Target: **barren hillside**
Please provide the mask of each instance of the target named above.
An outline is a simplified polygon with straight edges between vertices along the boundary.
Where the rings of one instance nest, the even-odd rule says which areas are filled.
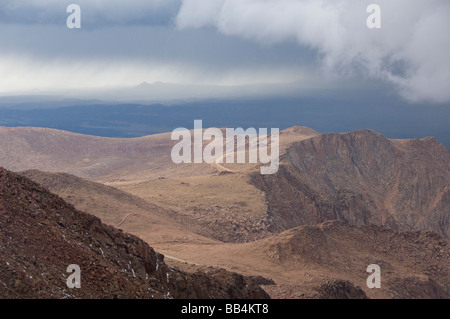
[[[154,178],[172,176],[186,176],[212,173],[217,171],[209,165],[175,165],[171,160],[171,148],[178,142],[170,140],[171,133],[153,135],[144,137],[127,139],[98,137],[45,128],[12,128],[0,127],[0,165],[8,169],[15,171],[34,169],[50,172],[64,172],[73,174],[80,177],[99,181],[146,180]]]
[[[136,235],[152,245],[159,242],[175,242],[179,241],[186,242],[215,242],[210,239],[196,234],[195,232],[201,233],[201,229],[193,220],[189,220],[184,214],[180,215],[176,211],[161,207],[146,201],[141,198],[112,187],[84,179],[65,173],[48,173],[35,170],[20,172],[20,174],[34,181],[59,196],[79,210],[86,212],[100,218],[105,223]]]
[[[54,172],[60,170],[66,173],[46,173],[34,170],[21,173],[57,194],[76,207],[101,218],[105,222],[138,236],[166,255],[167,264],[182,268],[185,273],[194,274],[211,266],[241,273],[259,282],[273,298],[449,298],[449,257],[448,244],[450,209],[450,152],[433,138],[409,140],[391,140],[371,130],[337,134],[320,134],[305,127],[294,127],[280,133],[280,169],[276,175],[261,175],[257,164],[199,164],[175,165],[170,161],[170,133],[136,139],[107,139],[43,129],[1,129],[4,139],[0,140],[1,160],[21,170],[39,168]],[[374,263],[382,267],[383,288],[379,290],[368,289],[365,284],[367,266]]]
[[[183,243],[159,245],[159,250],[197,265],[211,265],[221,267],[251,276],[259,275],[272,280],[277,284],[262,286],[273,298],[332,298],[335,293],[340,298],[360,298],[359,290],[370,298],[450,298],[450,258],[449,241],[431,232],[400,232],[377,226],[353,226],[341,221],[330,221],[312,226],[300,226],[255,242],[239,244],[215,244],[193,245]],[[369,289],[365,283],[369,275],[366,271],[369,264],[378,264],[381,269],[381,289]],[[198,266],[187,266],[183,263],[174,263],[185,269],[198,269]]]
[[[181,271],[167,266],[164,261],[164,256],[155,252],[148,244],[134,236],[122,232],[104,224],[97,217],[78,211],[60,198],[30,180],[0,168],[0,298],[224,298],[228,297],[241,298],[267,298],[267,294],[242,276],[221,270],[211,270],[209,274],[198,272],[189,275]],[[78,264],[81,269],[81,281],[82,289],[69,289],[66,285],[67,267],[72,264]]]
[[[110,185],[137,196],[180,219],[198,234],[218,240],[243,242],[256,239],[300,225],[312,225],[328,220],[340,219],[356,225],[376,224],[402,230],[431,230],[448,237],[450,221],[450,152],[433,138],[410,140],[392,140],[372,131],[362,131],[338,134],[320,134],[306,127],[293,127],[280,133],[281,166],[277,174],[262,176],[256,164],[173,164],[170,158],[171,148],[174,144],[169,133],[133,139],[115,139],[94,137],[48,129],[30,128],[0,128],[0,164],[14,170],[36,169],[53,172],[64,172]],[[130,206],[118,213],[96,212],[109,223],[119,223],[129,213]],[[53,189],[73,203],[81,206],[84,195],[72,200],[66,190]]]

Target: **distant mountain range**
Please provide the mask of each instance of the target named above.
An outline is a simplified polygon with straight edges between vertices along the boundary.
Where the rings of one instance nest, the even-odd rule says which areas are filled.
[[[375,130],[390,138],[419,138],[433,136],[450,149],[450,131],[449,127],[450,109],[449,105],[437,105],[409,104],[400,100],[353,97],[344,100],[327,96],[321,97],[249,99],[208,100],[172,103],[168,105],[158,104],[114,104],[100,101],[68,100],[42,100],[35,97],[28,99],[0,98],[0,126],[27,126],[52,128],[90,135],[110,137],[136,137],[159,133],[170,132],[178,127],[193,128],[194,119],[202,119],[205,127],[242,127],[269,128],[273,127],[283,129],[296,125],[307,126],[321,132],[345,132],[366,129]]]

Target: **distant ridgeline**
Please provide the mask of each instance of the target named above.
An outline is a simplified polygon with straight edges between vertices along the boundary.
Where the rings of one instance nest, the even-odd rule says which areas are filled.
[[[363,129],[372,129],[392,138],[422,138],[428,136],[433,136],[450,149],[450,131],[449,127],[450,109],[449,105],[425,105],[408,104],[399,100],[386,102],[363,102],[359,99],[340,100],[317,98],[286,98],[272,99],[249,100],[203,101],[167,106],[160,104],[147,105],[135,104],[105,104],[87,105],[85,100],[61,108],[56,102],[49,102],[50,107],[44,103],[10,104],[0,103],[0,126],[27,126],[52,128],[85,134],[109,137],[136,137],[158,133],[169,132],[178,127],[192,129],[194,119],[203,119],[203,127],[274,127],[282,129],[297,125],[306,126],[321,132],[345,132]]]

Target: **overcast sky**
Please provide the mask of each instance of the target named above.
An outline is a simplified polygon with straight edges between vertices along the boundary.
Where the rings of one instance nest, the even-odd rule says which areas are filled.
[[[344,87],[356,90],[380,81],[405,99],[414,102],[450,102],[450,1],[444,0],[181,0],[1,0],[0,8],[0,95],[135,86],[143,82],[163,82],[200,87],[206,85],[242,87],[266,87],[273,85],[274,90],[298,92],[305,92],[311,89],[324,89]],[[378,3],[382,10],[382,29],[367,29],[367,6],[371,3]],[[81,6],[81,29],[68,29],[66,8],[71,2]]]

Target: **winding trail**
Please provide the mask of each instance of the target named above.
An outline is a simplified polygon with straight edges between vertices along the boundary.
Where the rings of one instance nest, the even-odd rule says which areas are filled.
[[[170,259],[174,261],[181,262],[181,263],[185,263],[193,265],[199,266],[198,264],[186,261],[186,260],[181,259],[165,254],[163,254],[165,258]]]
[[[118,227],[123,224],[126,220],[132,213],[129,213],[115,226]]]
[[[232,170],[227,168],[220,164],[216,162],[215,162],[210,165],[220,172],[223,171],[232,172],[230,173],[236,172]]]
[[[210,165],[214,168],[219,172],[225,171],[228,172],[233,173],[236,171],[227,168],[217,162],[219,159],[221,159],[223,163],[227,154],[225,154],[220,158],[220,157],[216,158],[214,162]]]

